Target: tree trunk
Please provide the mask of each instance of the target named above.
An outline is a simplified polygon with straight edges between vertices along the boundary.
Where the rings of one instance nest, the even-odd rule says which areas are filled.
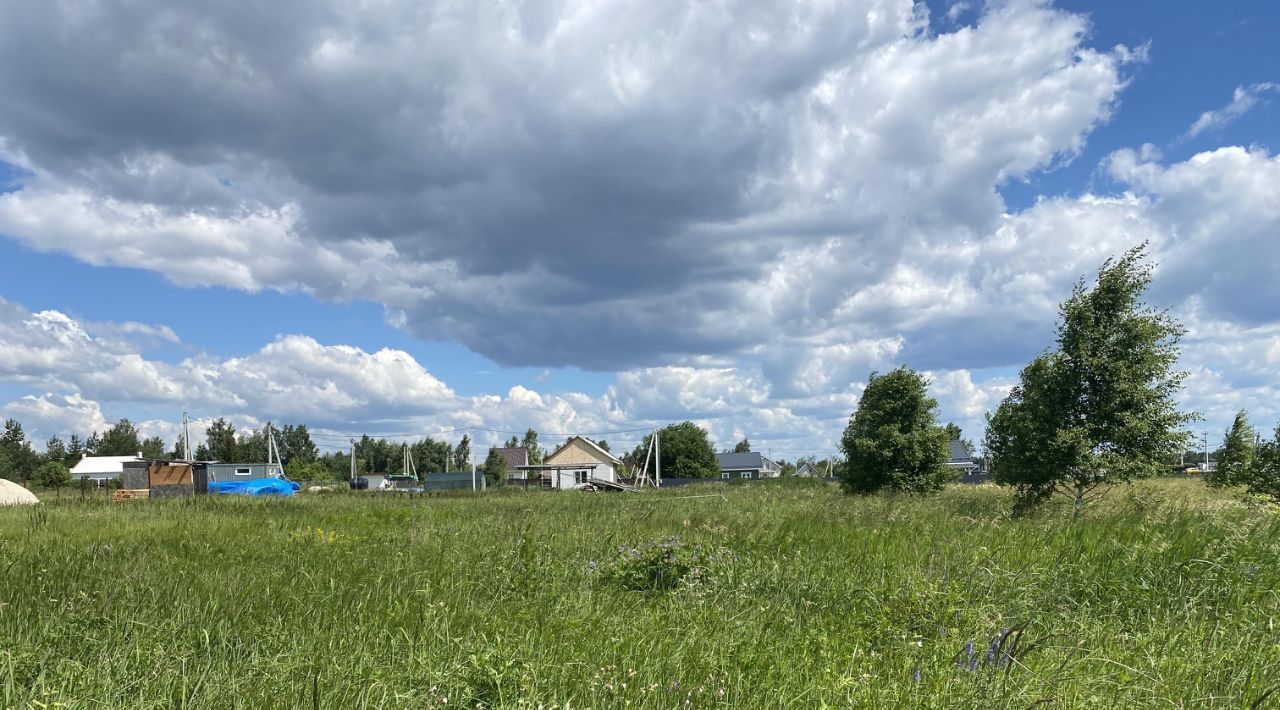
[[[1078,518],[1081,512],[1085,490],[1082,485],[1077,484],[1074,491],[1073,514],[1073,519]]]

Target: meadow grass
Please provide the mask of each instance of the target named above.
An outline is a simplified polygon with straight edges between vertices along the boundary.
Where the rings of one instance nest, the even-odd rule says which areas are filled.
[[[30,509],[0,509],[0,707],[142,708],[581,707],[1262,707],[1280,697],[1266,695],[1280,680],[1279,515],[1207,491],[1195,481],[1157,481],[1117,490],[1077,522],[1059,507],[1023,518],[1010,516],[1010,496],[990,486],[953,487],[937,498],[851,497],[826,484],[707,486],[638,494],[514,493],[431,498],[344,494],[265,500],[226,498],[120,504],[67,497]],[[705,567],[671,591],[628,591],[601,571],[628,559],[630,547],[671,538]]]

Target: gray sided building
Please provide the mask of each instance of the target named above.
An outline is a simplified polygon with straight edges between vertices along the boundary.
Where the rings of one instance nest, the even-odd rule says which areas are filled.
[[[486,486],[483,472],[478,470],[473,475],[470,471],[432,472],[424,474],[422,485],[423,491],[470,490],[484,490]]]
[[[252,463],[227,463],[209,462],[204,464],[208,474],[208,482],[246,481],[256,479],[275,477],[282,477],[284,472],[280,464]]]

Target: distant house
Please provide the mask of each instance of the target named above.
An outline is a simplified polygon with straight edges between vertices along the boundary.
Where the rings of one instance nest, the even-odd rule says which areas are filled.
[[[979,467],[977,463],[973,461],[972,457],[962,442],[958,440],[949,441],[949,458],[947,465],[961,470],[963,476],[967,476],[971,475],[977,471]]]
[[[84,456],[70,471],[73,481],[84,479],[101,486],[114,479],[122,476],[125,463],[143,461],[139,456]]]
[[[721,480],[777,478],[781,473],[781,467],[777,463],[757,452],[746,452],[742,453],[727,453],[717,454],[717,459],[720,469]]]
[[[539,465],[524,465],[524,469],[540,477],[549,487],[557,489],[570,489],[581,488],[593,479],[613,483],[618,482],[618,472],[623,465],[622,461],[589,439],[575,435],[553,452]]]
[[[795,475],[798,477],[810,477],[821,478],[836,475],[834,470],[828,471],[827,466],[823,466],[819,467],[808,461],[801,463],[797,468]]]
[[[243,481],[263,478],[280,477],[284,475],[283,469],[279,464],[253,463],[230,463],[210,462],[205,464],[209,482]]]
[[[517,447],[502,447],[495,449],[505,461],[506,467],[506,478],[509,482],[524,481],[527,476],[527,472],[519,467],[527,466],[529,462],[528,451],[524,446]]]

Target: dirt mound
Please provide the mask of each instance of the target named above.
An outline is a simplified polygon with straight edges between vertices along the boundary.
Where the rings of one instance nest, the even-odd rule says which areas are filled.
[[[0,479],[0,506],[17,505],[27,505],[39,503],[39,499],[32,493],[21,485],[4,479]]]

